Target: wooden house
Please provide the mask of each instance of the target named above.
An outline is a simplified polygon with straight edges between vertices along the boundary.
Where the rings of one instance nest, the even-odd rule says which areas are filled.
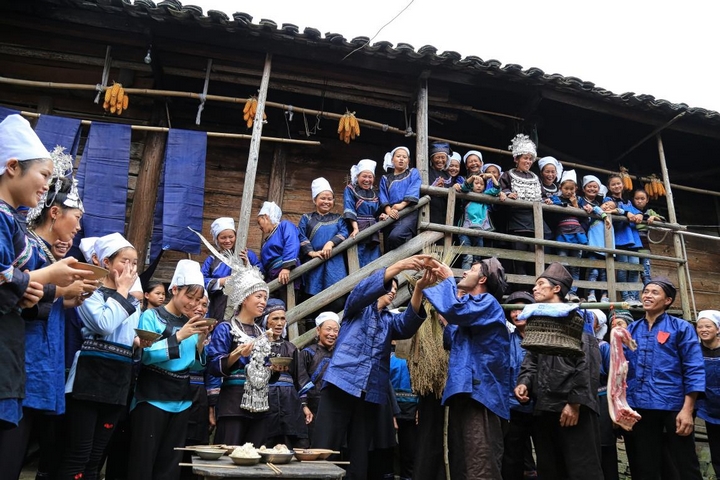
[[[540,156],[553,155],[570,168],[603,177],[623,165],[639,178],[657,174],[671,193],[652,204],[669,218],[671,230],[653,230],[653,254],[668,258],[652,260],[655,272],[672,275],[682,286],[682,307],[687,318],[694,318],[692,309],[717,308],[720,264],[716,238],[720,230],[719,189],[712,180],[720,169],[713,160],[720,147],[720,113],[630,93],[616,94],[579,79],[472,56],[463,58],[456,52],[439,52],[433,47],[370,41],[365,36],[347,40],[342,35],[254,18],[241,12],[230,16],[169,0],[156,4],[149,0],[30,0],[0,4],[0,105],[23,111],[30,118],[48,114],[84,120],[82,146],[92,121],[133,125],[128,187],[126,236],[140,249],[142,262],[150,238],[167,128],[208,131],[204,186],[204,233],[219,215],[239,218],[241,243],[258,252],[262,238],[254,220],[263,201],[272,200],[281,205],[285,217],[295,223],[301,214],[312,210],[310,182],[320,175],[328,179],[339,194],[347,181],[349,168],[363,158],[376,159],[381,166],[384,153],[401,144],[410,147],[418,167],[427,174],[427,142],[442,138],[458,150],[481,149],[485,161],[512,167],[508,145],[515,133],[528,133],[538,141]],[[119,116],[105,112],[94,96],[114,81],[122,83],[130,98],[129,108]],[[360,120],[361,136],[347,144],[337,138],[338,119],[349,110]],[[267,115],[267,122],[247,128],[242,109],[250,96],[257,96],[259,110]],[[183,252],[167,252],[155,275],[168,280],[177,259],[188,257]],[[450,231],[424,228],[445,235],[447,246],[451,243]],[[545,259],[539,247],[535,262],[540,269]],[[312,310],[309,306],[288,318],[299,318]],[[191,257],[202,262],[207,252]]]

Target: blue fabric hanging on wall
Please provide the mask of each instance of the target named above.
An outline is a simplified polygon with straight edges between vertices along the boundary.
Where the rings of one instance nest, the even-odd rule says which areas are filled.
[[[0,107],[0,122],[1,122],[8,116],[14,114],[18,114],[21,112],[20,111],[4,107]]]
[[[116,232],[124,234],[125,226],[131,139],[131,125],[112,124],[93,122],[88,137],[76,176],[80,195],[83,201],[85,212],[82,221],[82,234],[76,236],[76,241],[85,237],[102,236]]]
[[[207,142],[206,132],[171,129],[168,133],[162,179],[158,189],[158,201],[156,205],[151,252],[151,262],[155,260],[161,250],[173,250],[196,254],[200,253],[200,243],[196,235],[187,228],[189,226],[198,231],[202,231],[205,178],[205,165]],[[157,221],[162,218],[160,229]]]
[[[75,156],[79,147],[81,123],[79,119],[66,118],[48,115],[41,115],[35,127],[35,131],[45,147],[51,152],[59,145],[65,148],[65,153],[70,155]]]

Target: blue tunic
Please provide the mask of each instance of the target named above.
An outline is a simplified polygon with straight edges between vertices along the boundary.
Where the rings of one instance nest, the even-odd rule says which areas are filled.
[[[385,405],[390,401],[390,380],[389,376],[391,345],[392,339],[403,339],[412,337],[425,319],[424,309],[418,315],[411,306],[401,313],[393,314],[388,309],[378,310],[377,301],[379,297],[389,292],[391,284],[384,284],[385,269],[379,269],[363,280],[353,289],[346,302],[339,335],[330,362],[324,376],[323,388],[328,384],[333,384],[348,394],[359,398],[365,392],[365,401]]]
[[[626,219],[622,220],[613,220],[614,231],[615,235],[615,243],[617,248],[626,249],[637,249],[642,248],[642,245],[639,234],[635,226],[635,224]],[[619,215],[625,215],[629,212],[635,214],[641,213],[638,209],[634,207],[630,201],[623,201],[622,198],[610,197],[616,202]]]
[[[277,278],[281,269],[285,268],[290,269],[300,265],[299,259],[300,245],[298,230],[296,226],[287,220],[282,220],[270,234],[263,243],[261,250],[260,259],[265,276],[265,280],[268,282]]]
[[[347,185],[344,191],[344,208],[343,217],[348,220],[355,220],[358,224],[359,232],[375,224],[379,213],[379,198],[374,190],[363,189],[355,185]],[[369,239],[362,243],[357,245],[359,264],[361,268],[376,259],[380,257],[379,238],[379,233],[374,235]]]
[[[21,400],[25,395],[25,321],[20,314],[20,310],[17,306],[29,284],[29,274],[24,270],[34,270],[40,267],[42,262],[28,240],[24,221],[13,208],[0,199],[0,321],[2,325],[0,332],[0,350],[2,354],[0,361],[0,369],[3,373],[0,377],[0,423],[5,422],[16,425],[22,417],[22,409]]]
[[[716,424],[720,424],[720,348],[712,349],[707,348],[703,345],[701,346],[704,359],[706,386],[704,398],[698,398],[696,402],[697,416],[709,423]]]
[[[457,289],[454,279],[449,278],[430,288],[425,289],[424,295],[437,311],[448,323],[459,326],[452,333],[448,377],[443,396],[443,403],[456,394],[470,394],[471,398],[484,406],[501,418],[509,419],[510,414],[511,372],[507,364],[510,353],[510,340],[503,309],[494,297],[489,294],[467,295],[457,298]]]
[[[335,247],[348,237],[348,232],[346,222],[339,214],[331,213],[324,215],[315,212],[302,215],[298,225],[300,244],[303,257],[309,259],[308,254],[313,251],[320,251],[327,242],[332,242]],[[306,294],[314,295],[335,284],[347,276],[347,271],[343,255],[336,255],[303,276]]]
[[[654,323],[651,330],[648,330],[648,322],[644,318],[629,325],[628,330],[639,347],[634,351],[625,348],[625,354],[629,363],[627,396],[628,404],[633,408],[678,411],[683,407],[685,394],[705,391],[705,375],[704,364],[699,341],[692,325],[685,320],[663,313]]]
[[[421,178],[419,173],[416,168],[411,168],[398,175],[391,173],[381,176],[379,195],[381,212],[384,211],[384,207],[405,201],[413,204],[419,201],[420,194]]]

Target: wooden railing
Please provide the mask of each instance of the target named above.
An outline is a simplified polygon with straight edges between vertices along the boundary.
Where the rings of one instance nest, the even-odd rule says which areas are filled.
[[[442,240],[442,251],[451,247],[460,255],[469,254],[534,263],[534,275],[507,274],[510,283],[532,285],[548,263],[557,261],[569,266],[603,268],[607,271],[607,282],[578,280],[573,283],[581,288],[608,291],[611,301],[615,300],[619,291],[642,290],[642,283],[616,283],[615,278],[616,270],[642,271],[642,265],[615,261],[614,255],[626,255],[654,260],[672,262],[682,266],[687,259],[631,251],[559,242],[543,238],[543,213],[573,214],[579,217],[598,217],[581,209],[517,200],[508,200],[501,202],[499,198],[483,194],[457,192],[453,189],[424,186],[420,188],[423,196],[417,204],[400,212],[401,218],[420,209],[419,235],[401,247],[385,254],[361,269],[358,262],[357,245],[361,243],[392,223],[391,219],[380,222],[358,233],[357,237],[347,239],[332,250],[331,257],[343,254],[347,256],[348,276],[333,286],[301,303],[296,303],[293,281],[325,262],[323,258],[315,258],[292,270],[289,285],[281,285],[276,279],[269,283],[270,292],[285,287],[287,294],[287,316],[291,339],[300,347],[314,338],[314,330],[298,337],[297,322],[301,319],[348,293],[360,281],[377,268],[386,267],[398,260],[422,251],[427,246]],[[498,232],[491,232],[454,226],[455,205],[458,198],[517,208],[532,209],[535,228],[535,237],[524,237]],[[510,243],[520,242],[536,246],[534,251],[518,251],[511,248],[457,246],[453,245],[453,236],[459,234]],[[445,224],[429,223],[427,209],[431,196],[447,197],[448,206]],[[561,256],[546,252],[546,248],[558,248],[606,254],[604,260]],[[653,226],[674,231],[684,230],[685,226],[657,221]],[[612,231],[606,229],[606,243],[612,243]],[[613,218],[627,221],[625,217],[613,215]],[[462,276],[462,271],[455,269],[456,276]]]

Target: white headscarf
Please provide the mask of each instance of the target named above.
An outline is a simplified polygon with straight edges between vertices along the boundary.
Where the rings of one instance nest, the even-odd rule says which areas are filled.
[[[211,225],[211,233],[214,241],[217,246],[217,238],[222,231],[229,230],[236,231],[234,219],[230,217],[222,217],[215,220]]]
[[[496,167],[499,170],[499,174],[502,175],[503,171],[501,166],[497,164],[491,163],[487,163],[482,165],[481,172],[484,173],[485,173],[488,168],[492,166]]]
[[[593,313],[598,322],[599,328],[595,333],[595,337],[599,340],[603,339],[608,329],[607,322],[607,317],[605,313],[601,310],[597,309],[590,309],[589,311]]]
[[[340,318],[335,312],[327,311],[323,312],[316,317],[315,322],[316,326],[319,327],[327,320],[332,320],[339,324],[340,324]]]
[[[94,248],[95,254],[101,266],[103,265],[103,261],[123,248],[129,247],[134,248],[132,244],[128,241],[119,233],[113,233],[99,238],[95,241]]]
[[[480,151],[476,150],[470,150],[462,157],[463,163],[467,164],[467,158],[471,155],[476,155],[479,159],[481,164],[483,164],[484,163],[482,154]]]
[[[373,160],[368,159],[364,159],[359,161],[357,165],[353,165],[350,170],[351,178],[351,184],[353,185],[357,184],[357,178],[361,172],[365,171],[369,171],[374,177],[377,163]]]
[[[92,256],[95,252],[94,248],[95,244],[99,237],[87,237],[80,240],[79,247],[85,258],[88,263],[92,263]]]
[[[279,206],[273,202],[264,202],[262,207],[257,216],[267,215],[272,224],[275,225],[279,224],[282,216],[282,212]]]
[[[584,188],[588,183],[592,182],[596,182],[600,188],[602,185],[602,183],[598,177],[594,175],[585,175],[582,180],[582,187]]]
[[[325,191],[329,191],[333,194],[333,190],[328,180],[327,181],[324,177],[320,177],[313,180],[311,185],[311,189],[312,199],[314,200],[321,192]]]
[[[559,183],[561,184],[566,181],[568,180],[573,181],[577,186],[577,175],[575,170],[568,170],[563,172],[562,176]]]
[[[4,174],[9,160],[14,159],[21,161],[25,161],[35,159],[50,159],[51,155],[42,143],[28,121],[19,114],[14,114],[6,117],[0,124],[0,175]]]
[[[404,149],[407,153],[408,157],[410,156],[410,150],[406,147],[402,146],[398,146],[389,152],[386,153],[384,157],[383,169],[386,171],[391,171],[394,169],[393,158],[395,152],[400,149]]]
[[[199,285],[204,286],[204,278],[199,263],[195,261],[187,259],[180,259],[178,262],[169,287],[171,289],[176,286],[181,287],[189,285]]]
[[[546,165],[551,164],[555,166],[557,179],[561,178],[564,170],[564,168],[558,160],[551,156],[541,158],[538,162],[540,173]]]
[[[716,310],[705,310],[698,313],[697,320],[706,319],[712,321],[716,326],[716,327],[720,329],[720,311]]]

